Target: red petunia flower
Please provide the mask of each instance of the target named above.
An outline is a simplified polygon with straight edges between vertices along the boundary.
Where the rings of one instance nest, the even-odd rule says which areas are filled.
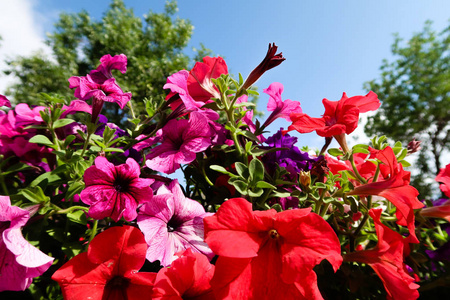
[[[211,264],[206,256],[200,253],[194,252],[190,248],[180,253],[178,258],[172,264],[170,268],[164,268],[159,271],[156,277],[152,295],[152,299],[157,300],[174,300],[178,299],[203,300],[211,300],[215,299],[210,283],[214,273],[214,265]]]
[[[411,237],[411,242],[418,243],[418,240],[415,234],[414,215],[414,209],[422,208],[425,205],[417,199],[419,193],[415,188],[410,185],[410,172],[404,171],[402,165],[398,163],[395,155],[391,147],[387,147],[379,152],[374,156],[384,164],[380,166],[381,173],[385,180],[373,182],[356,187],[353,191],[346,194],[349,195],[358,195],[362,196],[377,195],[385,198],[395,205],[397,209],[396,213],[397,219],[397,224],[408,227]]]
[[[357,127],[360,113],[376,110],[381,104],[376,94],[371,91],[365,96],[356,96],[348,98],[345,92],[339,101],[331,101],[327,99],[323,99],[323,104],[325,108],[325,114],[320,118],[313,118],[304,113],[294,113],[289,116],[293,122],[284,133],[289,131],[296,130],[301,133],[308,133],[314,131],[320,136],[325,137],[335,137],[335,138],[345,152],[349,152],[345,138],[345,134],[351,134]]]
[[[449,223],[450,221],[450,200],[446,200],[443,204],[425,208],[420,211],[420,215],[430,217],[437,218],[441,218],[446,219]]]
[[[377,274],[383,283],[388,295],[387,299],[417,299],[419,296],[417,289],[420,286],[414,283],[414,279],[407,273],[405,265],[403,262],[404,252],[409,250],[404,248],[405,242],[403,237],[398,233],[390,229],[381,223],[380,219],[381,213],[381,209],[371,209],[368,214],[373,218],[378,238],[378,243],[376,247],[372,249],[350,253],[344,256],[344,261],[352,261],[369,264]]]
[[[212,98],[220,98],[220,95],[217,89],[211,80],[213,78],[215,79],[219,77],[223,74],[228,74],[228,69],[226,64],[223,58],[219,57],[210,57],[208,56],[203,58],[203,62],[197,62],[193,68],[189,73],[189,77],[187,79],[187,86],[189,94],[194,100],[199,101],[206,102]]]
[[[440,171],[438,175],[436,176],[435,180],[438,182],[442,183],[440,186],[440,188],[444,194],[448,197],[450,197],[450,164],[449,164],[444,168],[440,169]]]
[[[301,133],[308,133],[314,131],[320,136],[325,137],[329,137],[339,135],[343,133],[348,134],[352,133],[357,128],[360,113],[376,110],[380,105],[379,100],[374,92],[370,92],[365,96],[356,96],[348,98],[345,92],[340,101],[331,101],[327,99],[323,99],[323,104],[325,108],[325,114],[320,118],[313,118],[303,113],[294,113],[289,116],[294,123],[290,126],[287,131],[296,130]]]
[[[52,279],[58,282],[61,287],[64,299],[68,300],[89,299],[95,300],[108,299],[129,299],[127,300],[140,299],[146,295],[151,295],[156,273],[140,272],[137,271],[144,265],[147,246],[143,235],[138,228],[129,226],[110,228],[96,236],[89,245],[88,251],[77,255],[55,272]]]
[[[318,264],[326,258],[336,271],[342,262],[339,240],[329,224],[316,214],[310,212],[310,209],[297,209],[285,211],[278,213],[273,209],[266,211],[252,211],[252,206],[247,200],[240,198],[235,198],[227,201],[221,206],[215,215],[204,219],[205,227],[205,240],[213,251],[219,256],[214,276],[211,282],[216,298],[221,299],[318,299],[322,298],[317,286],[317,277],[313,269]]]

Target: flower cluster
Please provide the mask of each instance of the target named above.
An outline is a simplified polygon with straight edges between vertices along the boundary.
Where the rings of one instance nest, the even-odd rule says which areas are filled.
[[[116,70],[123,74],[127,71],[127,58],[124,54],[103,56],[98,67],[85,76],[74,76],[68,79],[76,100],[69,101],[48,95],[42,105],[14,104],[0,94],[0,183],[0,292],[28,290],[35,297],[74,299],[309,299],[356,298],[418,299],[420,285],[426,290],[438,286],[440,278],[448,278],[450,257],[450,163],[435,178],[445,196],[437,201],[421,201],[418,191],[410,184],[411,173],[405,169],[408,155],[421,149],[417,140],[404,147],[399,143],[389,144],[386,137],[375,137],[365,144],[349,145],[346,137],[357,128],[360,114],[378,109],[381,103],[375,93],[349,97],[344,93],[339,101],[323,100],[323,117],[311,117],[302,111],[300,102],[282,98],[283,84],[275,82],[263,90],[269,116],[264,122],[253,119],[255,105],[248,96],[256,93],[251,87],[267,71],[281,64],[285,59],[271,43],[266,56],[245,80],[232,78],[223,57],[206,57],[190,70],[182,70],[167,77],[165,102],[136,116],[130,100],[132,95],[122,90],[112,72]],[[104,102],[113,102],[122,110],[130,109],[130,124],[126,129],[109,122],[102,112]],[[305,133],[314,131],[324,139],[324,146],[315,152],[299,147],[297,137],[289,135],[291,131]],[[270,135],[264,130],[279,117],[287,122],[285,127]],[[333,138],[341,148],[328,148]],[[184,178],[168,177],[183,173]]]

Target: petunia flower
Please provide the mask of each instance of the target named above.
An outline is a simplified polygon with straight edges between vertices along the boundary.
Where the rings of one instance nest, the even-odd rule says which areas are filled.
[[[33,278],[41,275],[51,266],[54,259],[48,256],[35,247],[30,244],[22,235],[21,228],[26,224],[30,217],[30,212],[15,206],[11,206],[10,198],[7,196],[0,196],[0,231],[1,235],[0,244],[0,291],[22,291],[26,289],[31,285]]]
[[[346,194],[349,195],[357,195],[364,196],[375,195],[383,197],[390,201],[396,208],[397,224],[408,227],[411,237],[411,242],[418,243],[418,240],[415,233],[414,216],[414,209],[418,209],[424,207],[423,203],[419,201],[417,197],[419,193],[415,188],[410,185],[410,172],[404,171],[402,165],[398,163],[395,155],[391,147],[387,147],[379,152],[374,156],[384,164],[380,166],[382,176],[384,177],[384,180],[380,180],[376,182],[371,182],[357,187],[352,191]]]
[[[62,290],[64,299],[68,300],[89,299],[95,300],[110,299],[140,299],[146,295],[151,295],[152,288],[156,273],[142,272],[138,272],[144,264],[145,260],[145,254],[147,247],[143,236],[139,229],[131,226],[124,226],[122,227],[112,227],[97,235],[89,245],[88,251],[80,254],[76,256],[66,263],[52,275],[52,279],[58,282]]]
[[[214,84],[211,79],[215,79],[219,77],[223,74],[228,74],[228,69],[226,64],[222,57],[210,57],[208,56],[203,58],[203,62],[197,62],[189,73],[189,76],[187,80],[187,86],[190,96],[197,101],[208,102],[212,98],[220,98],[219,92]]]
[[[302,151],[294,145],[297,143],[297,137],[292,137],[288,134],[282,135],[282,127],[277,133],[267,139],[265,142],[269,146],[273,148],[288,148],[285,150],[281,150],[269,153],[268,153],[263,157],[263,161],[271,172],[275,172],[277,164],[278,165],[285,168],[291,175],[289,179],[294,181],[300,171],[308,171],[312,169],[314,162],[320,161],[321,157],[312,157],[306,152]]]
[[[171,91],[166,99],[170,98],[173,94],[178,94],[181,100],[184,104],[187,110],[194,111],[202,106],[206,103],[203,101],[197,101],[193,99],[188,90],[187,81],[189,77],[189,72],[185,70],[178,71],[180,72],[175,73],[167,78],[167,83],[162,87],[165,89],[170,89]],[[172,106],[172,110],[176,107]],[[174,105],[177,106],[179,105]]]
[[[171,120],[162,128],[162,135],[163,139],[160,145],[156,146],[147,157],[146,165],[151,169],[168,174],[172,173],[179,168],[181,164],[186,164],[195,160],[196,154],[205,150],[211,145],[211,132],[208,120],[205,115],[199,112],[192,112],[189,119]]]
[[[450,163],[444,168],[440,169],[440,171],[436,177],[435,180],[438,182],[442,183],[440,186],[441,191],[448,197],[450,197]]]
[[[127,59],[125,55],[121,54],[113,57],[106,55],[100,59],[101,63],[97,69],[90,72],[90,74],[81,77],[77,76],[73,76],[68,79],[70,89],[75,88],[74,96],[79,99],[86,100],[93,98],[92,105],[92,122],[96,122],[97,118],[100,113],[105,102],[113,102],[118,104],[122,110],[131,98],[131,93],[124,93],[112,76],[111,71],[113,69],[117,69],[123,73],[126,72]]]
[[[9,99],[7,99],[7,97],[3,95],[0,94],[0,107],[3,106],[11,107],[11,104]]]
[[[159,188],[157,193],[150,202],[145,203],[139,210],[137,221],[139,227],[142,231],[149,246],[146,257],[149,261],[153,262],[159,260],[163,266],[169,266],[176,258],[176,253],[183,251],[189,248],[197,252],[203,253],[211,259],[214,255],[207,245],[203,240],[203,218],[210,215],[210,213],[206,213],[201,204],[195,201],[185,197],[176,179],[170,183],[168,187],[163,186]]]
[[[270,96],[267,107],[267,110],[273,112],[271,114],[265,122],[263,127],[266,127],[278,118],[284,118],[291,123],[290,114],[295,113],[302,113],[302,110],[300,106],[300,102],[287,99],[284,102],[281,97],[284,88],[281,83],[276,82],[271,84],[268,88],[262,91]]]
[[[436,203],[435,205],[431,207],[427,207],[421,210],[420,213],[423,216],[435,218],[441,218],[446,219],[449,223],[450,221],[450,200],[447,200],[442,203]]]
[[[205,240],[218,257],[214,276],[211,282],[216,298],[221,299],[321,299],[321,295],[317,285],[317,277],[313,268],[326,258],[336,271],[342,262],[339,240],[330,225],[318,215],[311,212],[311,208],[289,210],[278,213],[273,209],[266,211],[252,211],[252,204],[242,198],[235,198],[227,201],[221,206],[216,214],[204,219],[205,227]]]
[[[115,69],[119,70],[123,75],[127,69],[127,58],[125,54],[116,55],[113,57],[109,54],[103,56],[100,60],[101,64],[97,68],[96,70],[92,70],[89,74],[94,81],[98,83],[102,83],[111,78],[113,78],[111,71]]]
[[[110,216],[116,222],[123,216],[126,221],[133,221],[137,216],[137,206],[150,200],[152,196],[152,190],[149,186],[153,183],[152,179],[139,178],[140,174],[140,167],[134,159],[128,158],[125,163],[118,166],[113,165],[106,158],[98,156],[95,160],[94,165],[88,168],[84,175],[84,179],[86,187],[80,194],[81,201],[91,206],[88,212],[89,216],[95,219],[102,219]]]
[[[74,77],[69,78],[70,88],[75,88],[74,96],[82,100],[87,100],[93,97],[92,106],[92,121],[95,121],[102,109],[104,102],[113,102],[118,104],[122,110],[131,98],[131,93],[124,93],[120,87],[116,83],[114,78],[108,79],[101,84],[96,82],[88,75],[85,77]]]
[[[252,85],[267,71],[281,64],[285,59],[281,53],[275,54],[278,48],[274,43],[270,44],[269,42],[268,50],[265,57],[261,62],[249,75],[244,83],[242,87],[244,89],[248,89]]]
[[[320,136],[325,137],[335,137],[345,152],[348,152],[347,146],[345,140],[345,134],[351,134],[357,127],[360,113],[363,113],[376,110],[381,104],[377,96],[374,92],[370,92],[365,96],[356,96],[348,98],[345,92],[339,101],[331,101],[327,99],[323,99],[323,104],[325,108],[325,114],[320,118],[313,118],[304,113],[293,113],[290,117],[293,123],[289,127],[286,132],[296,130],[301,133],[308,133],[314,131]]]
[[[387,293],[387,299],[417,299],[419,296],[417,289],[420,286],[414,283],[414,279],[407,273],[403,259],[405,250],[404,247],[404,238],[398,233],[392,230],[380,222],[381,209],[371,209],[368,214],[373,218],[378,238],[378,242],[376,248],[351,253],[344,255],[344,261],[353,261],[368,264],[375,271],[382,281]]]
[[[161,269],[156,276],[155,282],[152,295],[152,299],[157,300],[180,300],[184,299],[197,300],[214,300],[215,298],[210,283],[214,273],[214,265],[210,264],[208,259],[205,255],[192,251],[190,248],[178,254],[179,258],[174,261],[170,267]]]

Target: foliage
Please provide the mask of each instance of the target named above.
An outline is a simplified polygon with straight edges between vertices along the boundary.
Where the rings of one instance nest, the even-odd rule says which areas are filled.
[[[367,82],[365,86],[367,90],[371,90],[378,94],[382,102],[380,110],[373,116],[369,117],[365,129],[368,134],[386,134],[394,139],[407,143],[414,138],[421,140],[423,149],[420,153],[419,166],[421,173],[415,181],[423,183],[424,178],[437,174],[442,167],[441,156],[450,149],[450,26],[439,33],[432,30],[431,22],[427,22],[422,32],[416,34],[406,43],[397,35],[391,49],[396,60],[390,61],[384,60],[381,67],[381,78]],[[430,195],[424,191],[423,196]]]
[[[450,208],[450,163],[436,178],[447,197],[436,201],[419,202],[418,192],[410,183],[410,172],[405,170],[410,152],[400,141],[390,144],[386,136],[377,136],[362,144],[348,145],[345,137],[357,128],[359,114],[378,109],[380,102],[375,93],[349,97],[345,93],[339,101],[324,101],[325,112],[322,118],[312,118],[302,111],[299,101],[282,100],[283,84],[276,82],[263,91],[269,96],[267,109],[272,112],[264,122],[252,121],[253,105],[247,98],[256,92],[250,87],[263,73],[285,61],[276,46],[270,45],[266,56],[246,79],[231,77],[223,57],[205,57],[189,71],[182,70],[168,76],[165,87],[171,91],[165,101],[148,104],[140,116],[133,114],[133,104],[117,84],[111,70],[133,72],[125,55],[103,55],[99,65],[86,76],[71,76],[70,82],[77,100],[43,94],[39,106],[33,107],[21,102],[10,109],[0,111],[0,226],[1,233],[0,248],[0,291],[25,290],[35,299],[128,298],[166,299],[175,295],[180,299],[333,299],[338,295],[346,299],[418,299],[419,289],[444,294],[449,290]],[[300,151],[296,139],[287,133],[291,130],[317,133],[325,138],[325,146],[316,154]],[[99,113],[107,100],[131,113],[127,129],[105,120]],[[266,138],[264,129],[278,117],[292,123],[288,129]],[[169,177],[177,168],[183,172],[184,182]],[[326,150],[332,139],[336,139],[342,148]],[[10,106],[10,101],[0,94],[1,105]],[[117,74],[119,82],[127,74]]]
[[[178,70],[187,68],[190,61],[189,57],[183,52],[188,43],[193,31],[193,27],[189,20],[176,18],[177,6],[176,1],[167,1],[164,12],[158,13],[150,11],[142,18],[135,15],[132,9],[127,8],[122,0],[114,0],[100,21],[94,20],[87,11],[72,14],[62,13],[47,41],[52,50],[52,57],[47,57],[42,53],[38,53],[30,57],[19,57],[7,62],[9,67],[6,72],[15,76],[19,81],[8,89],[6,94],[11,96],[18,102],[36,105],[39,93],[54,93],[59,94],[64,98],[72,97],[67,81],[70,76],[75,75],[83,76],[96,67],[98,60],[104,55],[109,53],[113,55],[123,53],[127,54],[130,71],[120,78],[120,83],[124,91],[133,93],[133,104],[137,114],[144,109],[143,99],[162,100],[164,93],[162,88],[168,76]],[[127,114],[115,106],[109,105],[104,113],[110,121],[119,124],[123,124]],[[203,54],[210,52],[202,44],[199,51]]]

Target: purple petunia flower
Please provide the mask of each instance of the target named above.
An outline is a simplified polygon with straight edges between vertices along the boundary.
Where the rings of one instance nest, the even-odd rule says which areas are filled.
[[[159,260],[164,267],[168,266],[177,258],[175,254],[186,249],[190,248],[194,251],[202,253],[210,259],[215,256],[204,241],[204,233],[203,218],[212,214],[206,213],[200,203],[185,197],[176,179],[170,183],[168,187],[164,186],[160,187],[157,193],[150,202],[145,203],[139,210],[137,221],[139,227],[144,234],[146,242],[149,246],[147,251],[146,258],[151,262]]]
[[[287,148],[287,150],[282,150],[266,154],[263,159],[269,171],[270,172],[275,170],[277,164],[281,167],[285,167],[294,179],[300,171],[307,171],[312,169],[314,163],[321,159],[320,157],[312,157],[306,152],[301,151],[298,147],[294,146],[297,141],[297,137],[292,137],[288,134],[282,136],[282,127],[276,134],[268,138],[266,142],[271,148]]]
[[[162,140],[161,144],[154,148],[147,158],[146,165],[151,169],[168,174],[172,173],[179,168],[181,164],[186,164],[195,160],[196,154],[205,150],[211,145],[211,132],[207,117],[203,113],[197,112],[191,112],[189,120],[182,119],[180,120],[170,120],[162,129]]]
[[[140,174],[140,168],[136,161],[129,157],[124,165],[115,166],[102,156],[95,159],[95,164],[87,169],[84,175],[84,180],[87,187],[80,193],[81,201],[91,206],[88,212],[89,216],[95,219],[102,219],[106,217],[110,217],[116,222],[123,216],[126,221],[131,221],[135,219],[137,215],[136,209],[138,205],[148,201],[152,198],[152,190],[150,187],[154,180],[150,179],[139,178]]]
[[[30,217],[29,212],[16,206],[12,206],[8,196],[0,196],[0,231],[1,235],[0,244],[0,291],[19,291],[27,289],[31,284],[33,278],[42,275],[51,265],[54,259],[46,255],[38,249],[33,246],[22,236],[21,229],[27,222]]]

